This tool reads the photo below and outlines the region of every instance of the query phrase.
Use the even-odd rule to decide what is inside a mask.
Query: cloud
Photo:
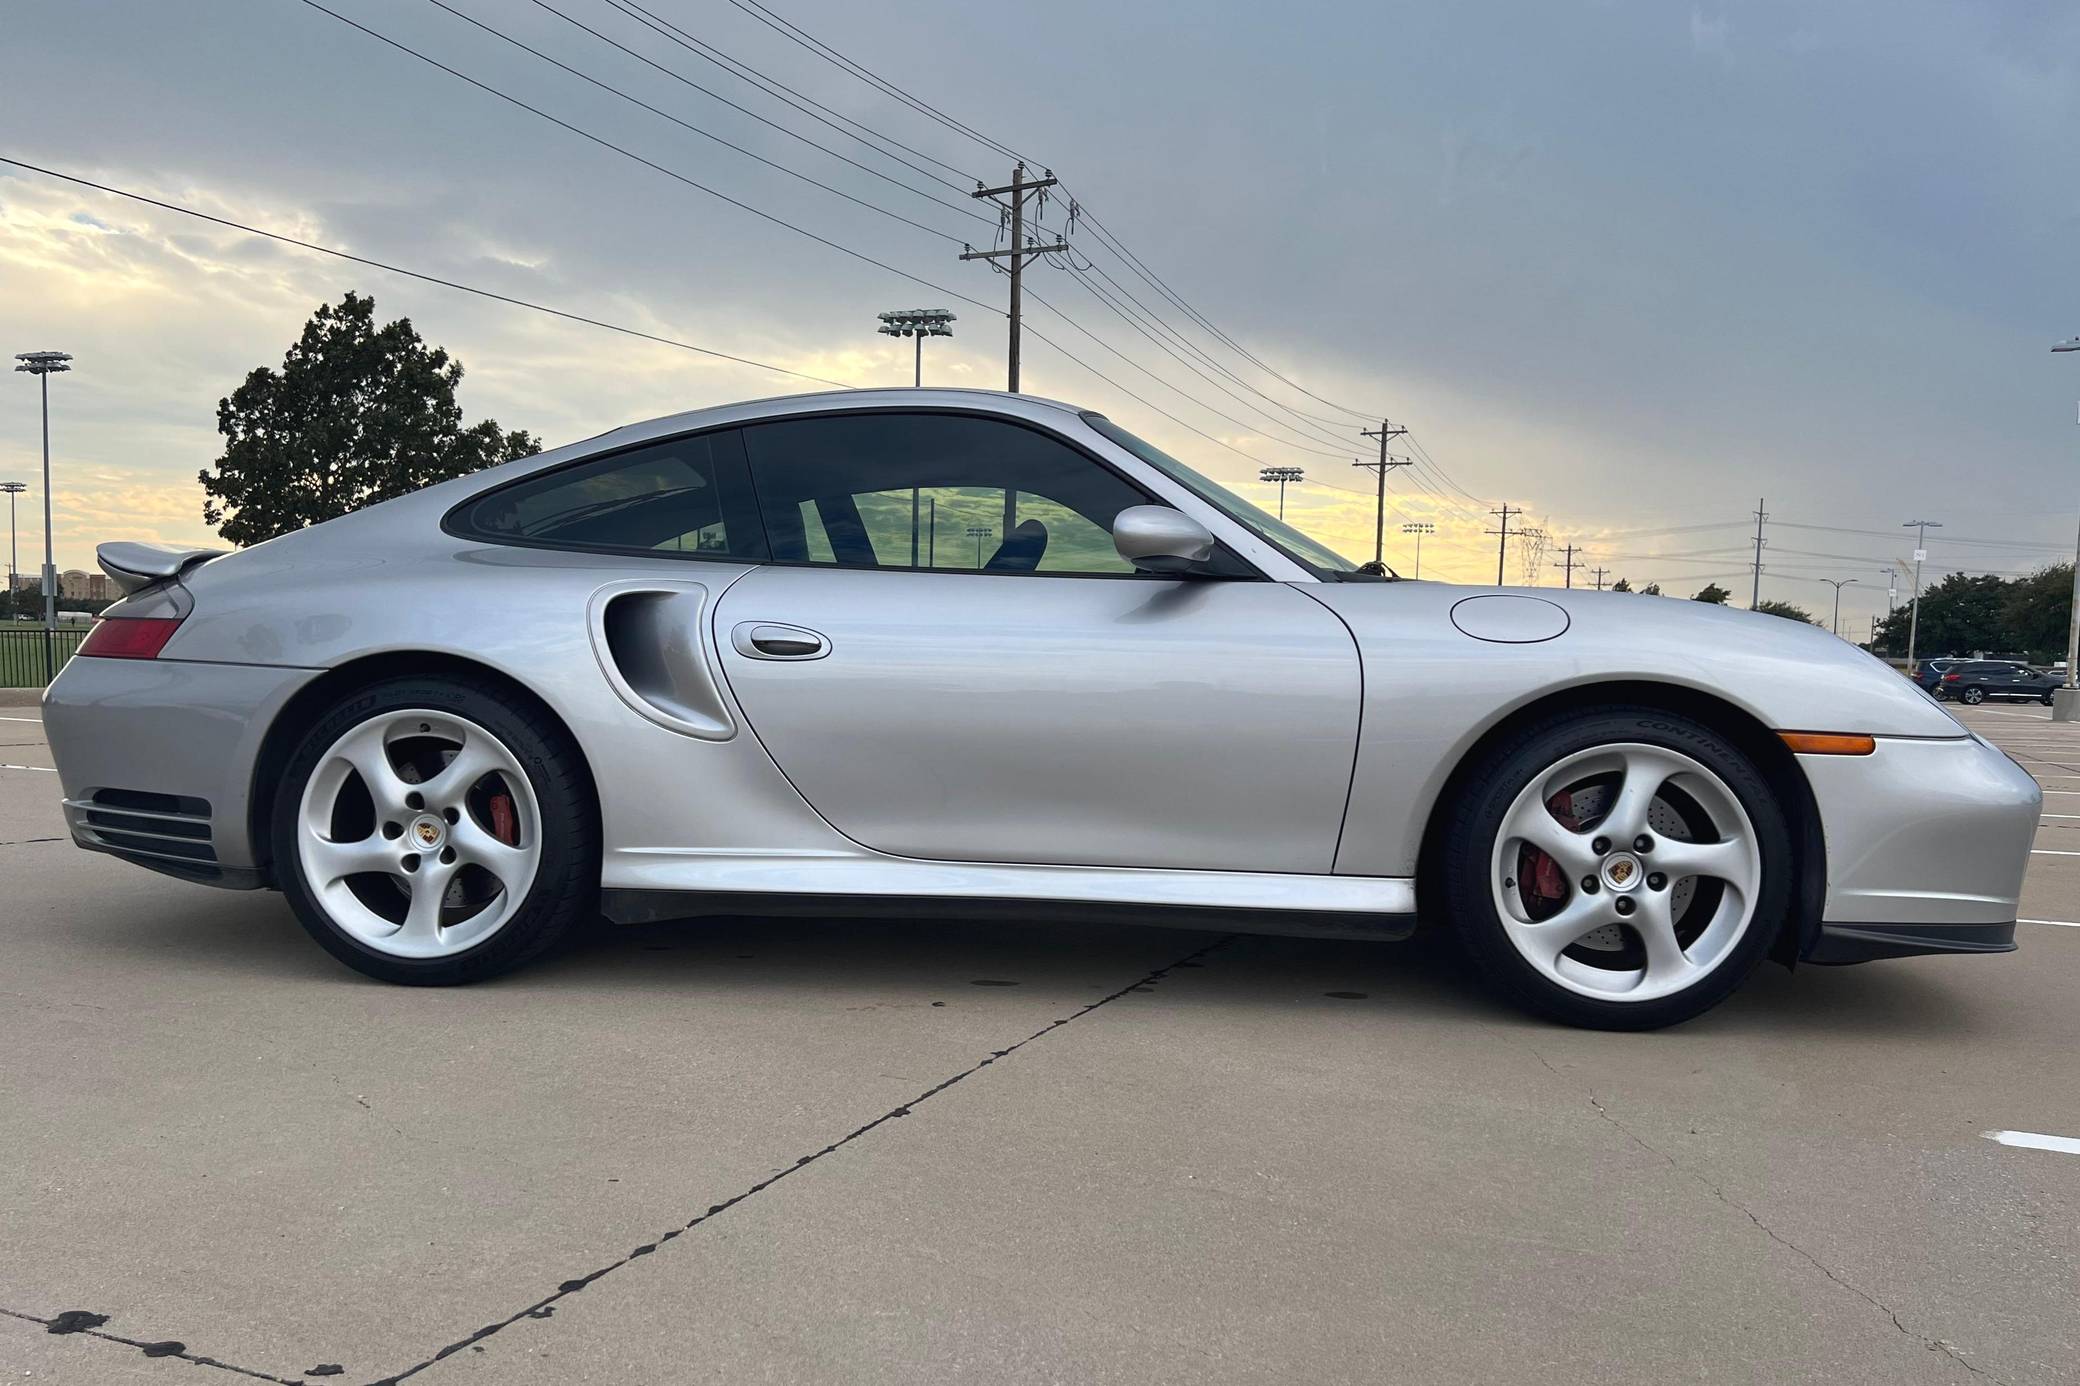
[[[1730,41],[1732,27],[1730,19],[1723,16],[1707,18],[1699,8],[1692,8],[1690,16],[1690,40],[1693,53],[1716,58],[1730,64],[1732,60]]]

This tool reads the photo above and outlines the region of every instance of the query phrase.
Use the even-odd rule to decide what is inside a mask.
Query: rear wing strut
[[[178,547],[128,541],[104,543],[98,546],[96,553],[99,565],[126,595],[178,576],[189,568],[224,554],[229,550]]]

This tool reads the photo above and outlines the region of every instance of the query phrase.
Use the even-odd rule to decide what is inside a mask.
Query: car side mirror
[[[1112,533],[1118,554],[1140,571],[1174,575],[1185,575],[1209,561],[1214,553],[1215,538],[1202,524],[1174,508],[1157,505],[1140,505],[1121,510],[1114,519]]]

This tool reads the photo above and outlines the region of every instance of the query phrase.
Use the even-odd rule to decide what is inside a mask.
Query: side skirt
[[[669,861],[646,861],[638,871],[617,870],[602,892],[602,911],[616,923],[638,923],[707,916],[918,917],[1034,922],[1074,920],[1301,936],[1390,940],[1407,937],[1416,926],[1414,884],[1411,879],[932,862],[855,856],[754,858],[733,854],[725,860],[674,853]]]

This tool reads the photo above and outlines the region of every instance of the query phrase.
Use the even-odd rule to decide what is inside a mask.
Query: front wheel
[[[589,777],[566,733],[531,700],[489,680],[402,678],[382,682],[343,697],[308,730],[281,779],[273,816],[274,861],[281,887],[304,928],[333,956],[369,976],[398,983],[436,985],[474,982],[510,970],[541,954],[594,913],[599,871],[599,837]]]
[[[1538,1014],[1575,1025],[1618,1030],[1652,1029],[1690,1019],[1732,994],[1765,955],[1791,905],[1791,839],[1786,820],[1765,779],[1748,757],[1724,737],[1690,719],[1642,707],[1565,714],[1526,728],[1482,756],[1448,814],[1442,880],[1452,921],[1476,968],[1506,995]]]
[[[1959,696],[1959,700],[1966,705],[1973,706],[1981,704],[1986,700],[1987,694],[1983,688],[1972,687],[1964,690]]]

